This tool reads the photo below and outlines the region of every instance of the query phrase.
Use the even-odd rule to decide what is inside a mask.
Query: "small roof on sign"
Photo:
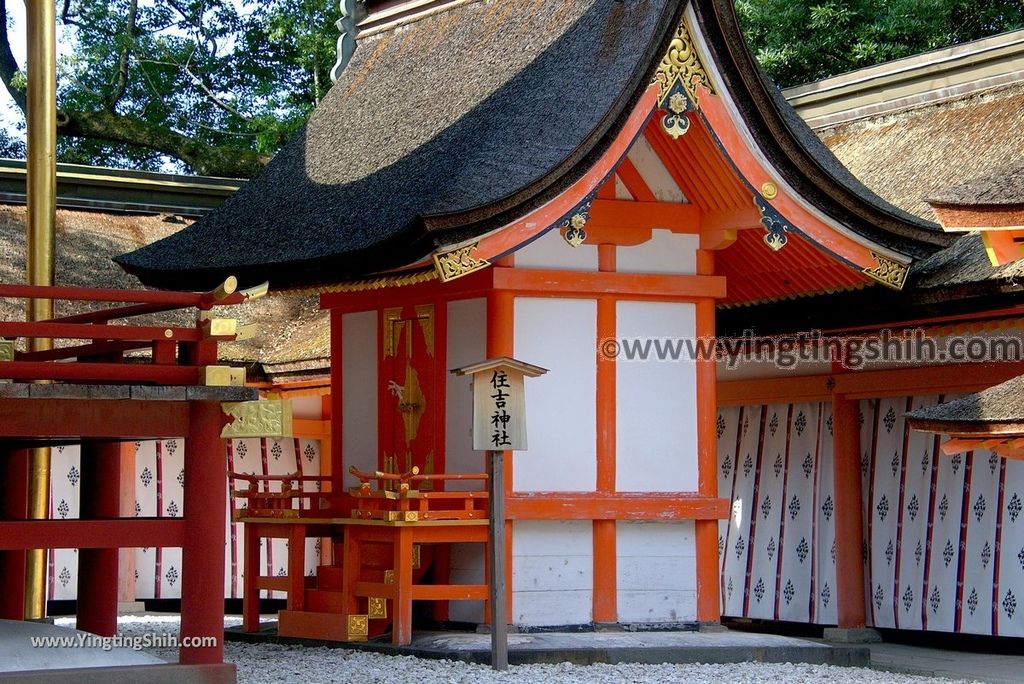
[[[544,374],[549,371],[544,368],[513,359],[509,357],[498,357],[473,364],[461,368],[453,369],[450,372],[456,375],[471,375],[502,367],[521,373],[528,377],[536,377]]]

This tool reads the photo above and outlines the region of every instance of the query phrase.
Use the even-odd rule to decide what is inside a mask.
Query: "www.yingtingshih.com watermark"
[[[728,338],[619,337],[600,340],[598,352],[602,357],[627,362],[667,362],[713,360],[724,362],[730,370],[744,363],[771,363],[784,370],[808,363],[839,363],[845,368],[856,369],[871,363],[903,363],[910,364],[1015,361],[1024,360],[1024,339],[1015,335],[989,335],[934,337],[918,329],[898,332],[884,330],[872,335],[825,335],[818,331],[793,335],[761,337],[750,334]]]
[[[174,634],[155,634],[101,636],[93,634],[80,632],[73,635],[63,636],[36,636],[30,637],[31,648],[62,648],[67,649],[86,648],[107,651],[114,649],[128,649],[136,651],[152,648],[176,649],[181,647],[190,648],[214,647],[218,645],[218,638],[214,636],[180,638]]]

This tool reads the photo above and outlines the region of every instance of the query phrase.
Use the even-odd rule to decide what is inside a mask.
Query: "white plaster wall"
[[[692,275],[696,273],[696,254],[699,247],[699,235],[676,234],[666,229],[654,229],[650,240],[639,245],[628,247],[619,247],[616,251],[616,270],[625,273],[648,273]]]
[[[485,572],[484,544],[451,544],[450,561],[450,583],[455,584],[486,584]],[[449,606],[449,619],[453,621],[459,621],[479,624],[484,622],[484,601],[450,601]]]
[[[482,452],[472,450],[472,396],[471,379],[447,373],[446,438],[446,473],[484,472],[485,468]],[[486,359],[486,299],[475,299],[450,302],[447,306],[447,358],[444,370],[463,367]],[[472,490],[482,488],[484,483],[477,481],[454,481],[446,484],[447,490]]]
[[[618,561],[617,584],[618,619],[623,623],[690,622],[696,621],[696,570],[694,525],[691,521],[668,523],[619,521],[617,525],[617,553]]]
[[[557,229],[552,229],[515,253],[515,267],[520,268],[551,269],[585,271],[598,271],[598,248],[593,245],[581,245],[575,248],[568,244]]]
[[[320,396],[300,396],[291,398],[293,418],[318,420],[322,419],[322,404]]]
[[[513,623],[522,626],[554,626],[584,624],[592,623],[593,585],[593,546],[592,523],[588,521],[521,521],[514,524],[512,564]]]
[[[342,323],[342,439],[344,486],[356,486],[359,482],[347,472],[352,465],[363,471],[376,471],[378,460],[378,407],[377,348],[378,340],[377,327],[378,319],[377,312],[364,312],[343,315]]]
[[[621,356],[616,364],[616,486],[619,491],[693,491],[697,490],[696,395],[695,363],[683,354],[676,360],[658,360],[652,353],[647,360],[626,361]],[[620,338],[653,338],[671,340],[693,338],[696,332],[695,305],[689,303],[619,302],[617,306],[617,333]]]
[[[514,455],[514,490],[519,491],[595,491],[596,485],[596,301],[583,299],[517,298],[515,302],[514,347],[516,358],[549,369],[547,375],[526,380],[527,450]]]

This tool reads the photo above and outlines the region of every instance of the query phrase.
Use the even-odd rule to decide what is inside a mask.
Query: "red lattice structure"
[[[222,431],[228,420],[221,403],[256,400],[256,390],[244,387],[244,371],[218,365],[218,343],[238,339],[239,329],[235,320],[214,317],[215,307],[239,304],[264,294],[266,287],[238,293],[234,277],[215,290],[202,293],[0,285],[0,297],[97,303],[98,309],[39,322],[0,321],[0,379],[13,380],[0,385],[0,619],[24,619],[25,557],[29,549],[79,548],[77,628],[105,636],[117,633],[118,549],[141,547],[182,547],[181,639],[207,637],[204,643],[180,648],[180,664],[159,667],[201,668],[205,681],[235,681],[234,666],[223,664],[223,602],[210,600],[212,579],[224,577],[224,525],[226,465]],[[132,486],[120,462],[133,441],[184,437],[184,507],[180,517],[122,517],[121,491]],[[30,448],[81,442],[81,517],[77,519],[29,519]],[[194,317],[194,325],[160,325],[131,319],[185,309]],[[31,351],[30,339],[53,339],[52,350]]]

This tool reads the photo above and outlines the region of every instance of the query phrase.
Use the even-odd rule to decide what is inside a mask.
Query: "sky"
[[[25,9],[23,4],[19,2],[8,2],[6,6],[8,15],[8,35],[13,53],[20,66],[24,69],[26,65],[26,32]],[[0,124],[10,132],[13,137],[24,139],[24,131],[16,131],[16,124],[23,123],[23,117],[20,111],[15,106],[5,87],[0,86]],[[58,20],[57,33],[57,44],[58,58],[69,54],[73,51],[74,33],[66,27],[62,27]]]

